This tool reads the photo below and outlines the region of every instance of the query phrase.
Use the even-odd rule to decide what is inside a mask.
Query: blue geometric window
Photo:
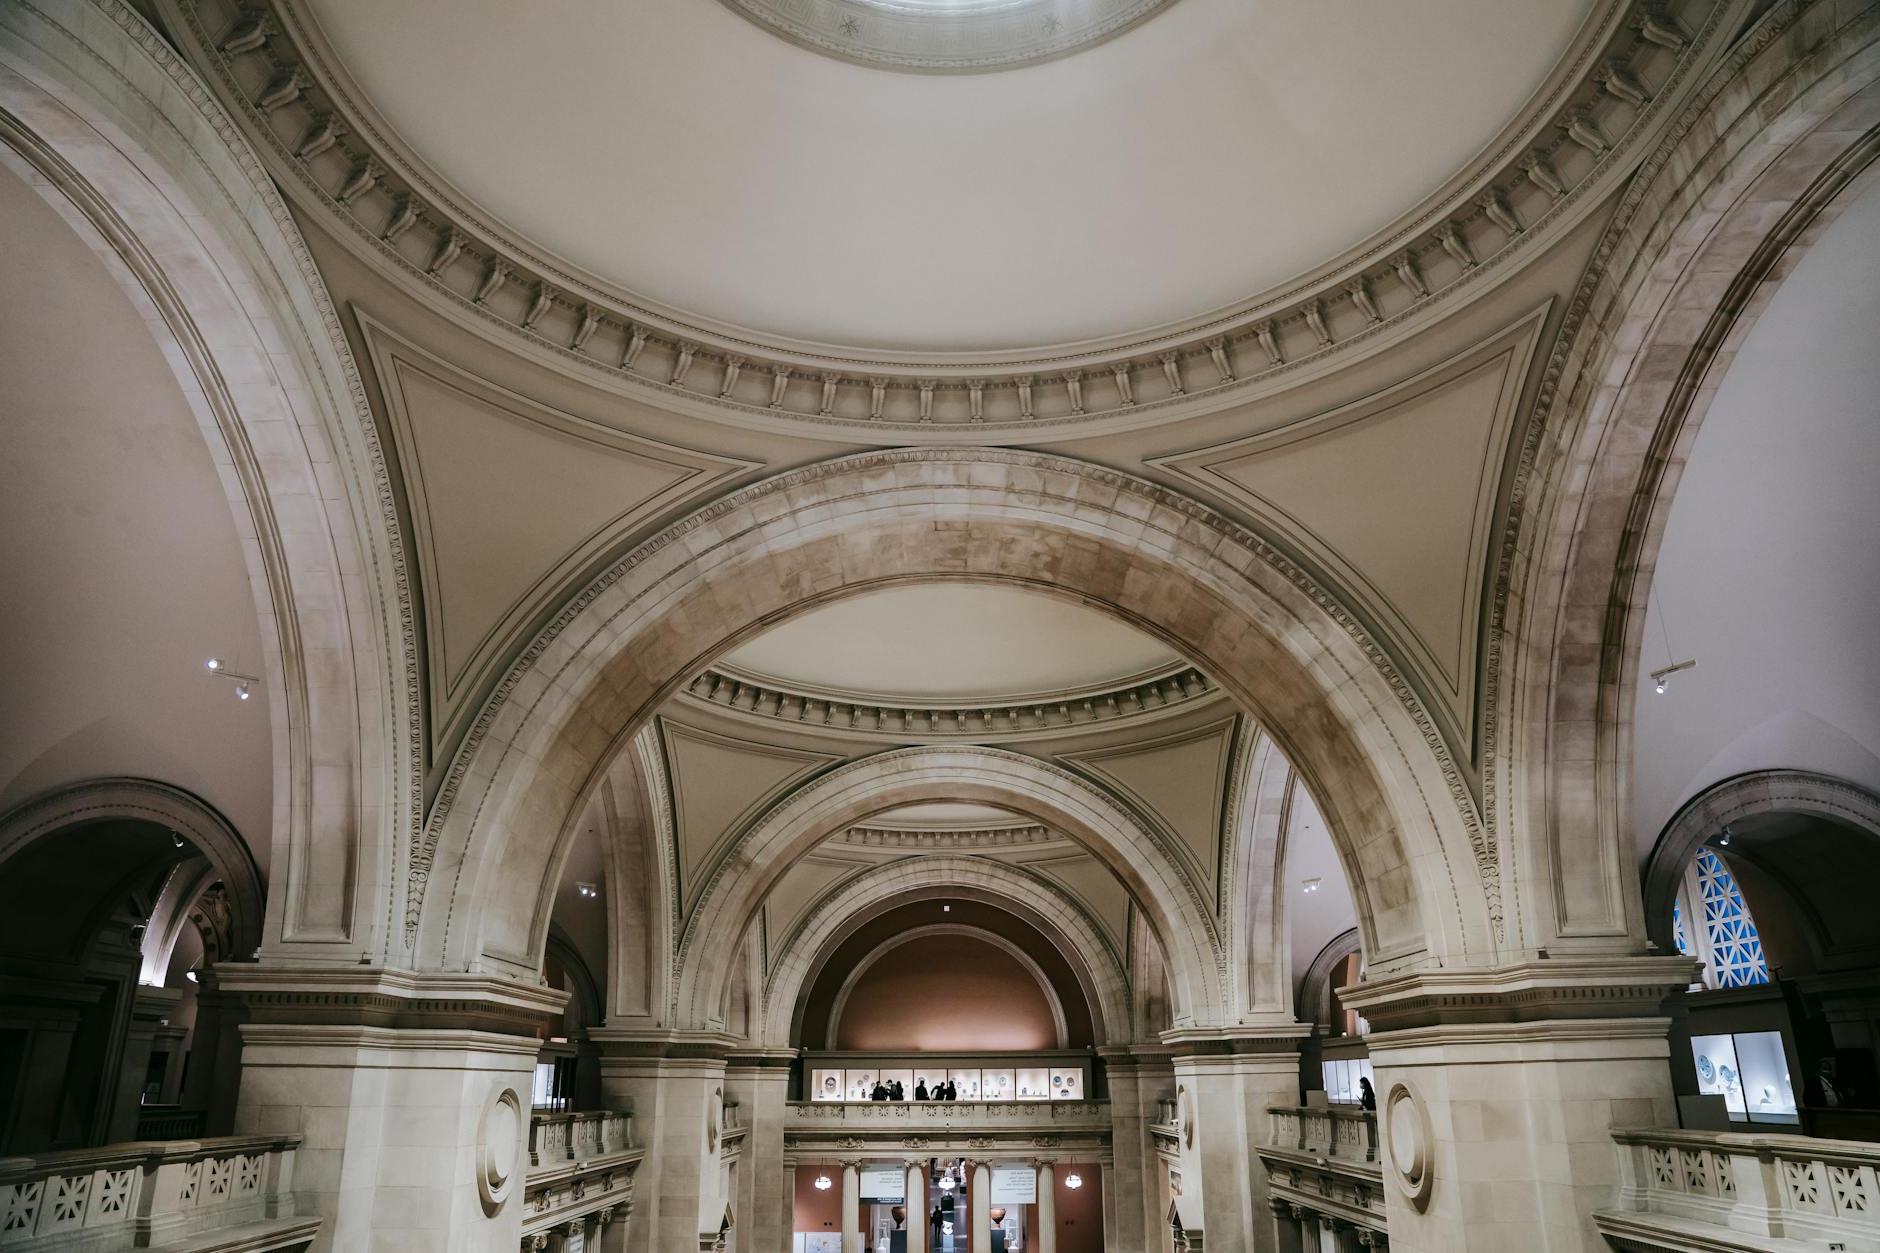
[[[1737,881],[1720,856],[1707,847],[1699,852],[1695,865],[1704,936],[1713,986],[1724,988],[1743,987],[1769,983],[1769,975],[1762,943]]]
[[[1674,941],[1679,952],[1688,957],[1695,957],[1681,901],[1674,901],[1673,912]]]

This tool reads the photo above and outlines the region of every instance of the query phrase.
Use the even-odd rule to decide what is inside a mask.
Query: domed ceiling
[[[1329,261],[1412,210],[1496,138],[1567,52],[1590,7],[1588,0],[1286,0],[1179,0],[1117,37],[1067,56],[998,74],[911,74],[854,64],[792,44],[714,0],[566,0],[552,8],[456,0],[307,0],[340,61],[405,142],[465,194],[536,245],[637,296],[702,321],[798,341],[917,353],[1014,351],[1138,332],[1237,303]]]
[[[1180,660],[1158,641],[1107,615],[1063,599],[1010,586],[930,583],[893,586],[836,601],[792,618],[731,652],[720,667],[801,691],[884,703],[1002,703],[1032,696],[1121,684],[1176,665]]]

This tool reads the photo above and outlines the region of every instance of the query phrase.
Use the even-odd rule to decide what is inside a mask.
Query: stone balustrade
[[[1110,1117],[1108,1101],[1088,1100],[1080,1101],[984,1102],[790,1102],[787,1114],[787,1128],[805,1132],[851,1128],[859,1131],[916,1129],[935,1132],[963,1132],[1045,1127],[1081,1130],[1109,1129]]]
[[[531,1168],[568,1162],[584,1161],[633,1148],[633,1115],[602,1110],[594,1111],[536,1112],[531,1119],[529,1141],[529,1159]]]
[[[529,1136],[529,1169],[525,1183],[521,1250],[538,1251],[554,1248],[588,1248],[605,1243],[603,1233],[616,1224],[626,1225],[632,1213],[634,1181],[644,1153],[634,1144],[632,1115],[603,1111],[536,1112],[531,1120]]]
[[[1630,1250],[1843,1249],[1850,1253],[1880,1253],[1880,1144],[1768,1133],[1727,1133],[1681,1130],[1622,1130],[1612,1133],[1620,1158],[1620,1186],[1615,1207],[1594,1214],[1598,1228],[1618,1247]]]
[[[297,1136],[235,1136],[195,1140],[129,1142],[82,1150],[0,1158],[0,1249],[89,1253],[152,1246],[201,1252],[237,1248],[255,1253],[305,1249],[317,1235],[321,1219],[296,1215],[293,1184]]]
[[[1269,1144],[1321,1157],[1352,1161],[1374,1162],[1378,1160],[1377,1126],[1375,1113],[1352,1106],[1301,1107],[1269,1106]]]

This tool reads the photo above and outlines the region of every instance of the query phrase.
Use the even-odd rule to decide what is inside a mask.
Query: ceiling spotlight
[[[942,909],[943,913],[950,912],[950,904],[943,904]]]
[[[580,882],[576,884],[578,893],[582,898],[595,899],[600,894],[598,885],[590,882]]]
[[[1064,1181],[1065,1185],[1068,1189],[1075,1190],[1082,1187],[1083,1181],[1080,1174],[1074,1172],[1067,1175]]]
[[[1303,880],[1302,889],[1303,893],[1316,893],[1320,888],[1322,880],[1318,877],[1311,877]]]
[[[221,670],[223,666],[221,659],[215,657],[211,657],[206,660],[205,665],[209,671],[214,672]]]
[[[251,691],[249,685],[244,682],[237,685],[237,693],[238,699],[245,701],[251,698]]]
[[[823,1174],[814,1179],[813,1186],[820,1191],[827,1191],[833,1186],[832,1182],[828,1175]]]
[[[186,972],[184,977],[191,983],[199,983],[199,972],[195,970],[191,970]]]
[[[173,830],[170,833],[174,847],[180,849],[185,847],[185,839],[177,832]]]
[[[1695,658],[1667,666],[1655,671],[1651,672],[1650,677],[1653,683],[1654,691],[1659,694],[1664,694],[1668,689],[1668,680],[1671,675],[1682,671],[1695,668],[1697,664]]]
[[[261,682],[256,676],[242,674],[229,670],[225,661],[221,658],[211,657],[205,661],[205,667],[212,675],[230,680],[236,683],[236,693],[239,700],[245,701],[251,698],[252,686]]]
[[[1717,839],[1717,844],[1722,847],[1727,847],[1731,844],[1732,838],[1732,832],[1730,826],[1724,825]]]

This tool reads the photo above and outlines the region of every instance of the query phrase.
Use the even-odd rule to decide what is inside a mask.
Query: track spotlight
[[[1717,844],[1721,847],[1727,847],[1731,844],[1732,838],[1732,832],[1730,826],[1724,825],[1717,839]]]
[[[1695,668],[1697,664],[1695,658],[1667,666],[1655,671],[1651,672],[1650,677],[1653,683],[1654,691],[1659,694],[1667,693],[1669,676],[1678,672]]]
[[[214,657],[209,657],[205,663],[206,669],[212,672],[216,672],[221,670],[223,666],[221,659]]]
[[[205,662],[205,667],[212,675],[230,680],[236,684],[236,695],[239,700],[246,701],[252,697],[252,686],[260,681],[257,677],[239,673],[229,670],[226,661],[218,657],[210,657]]]
[[[1320,877],[1310,877],[1302,881],[1302,892],[1309,894],[1319,891],[1322,881]]]
[[[577,892],[581,897],[589,899],[597,899],[600,893],[598,885],[590,882],[577,882]]]
[[[174,847],[180,849],[185,847],[185,839],[177,832],[173,830],[170,833]]]

